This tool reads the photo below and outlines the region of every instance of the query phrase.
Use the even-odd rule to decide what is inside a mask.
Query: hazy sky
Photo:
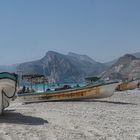
[[[50,50],[59,52],[65,54],[69,52],[73,52],[81,54],[86,54],[98,61],[103,62],[109,61],[113,59],[126,53],[140,52],[140,0],[4,0],[0,2],[0,65],[7,64],[13,64],[38,59],[44,56],[46,52]]]

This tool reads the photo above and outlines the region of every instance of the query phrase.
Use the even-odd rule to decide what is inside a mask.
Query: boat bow
[[[0,114],[2,114],[2,113],[5,108],[9,106],[10,100],[12,100],[15,96],[17,84],[17,75],[15,74],[8,73],[6,72],[2,72],[4,73],[0,73]]]

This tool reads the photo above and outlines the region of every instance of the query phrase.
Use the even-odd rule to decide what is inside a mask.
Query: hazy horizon
[[[1,54],[0,65],[7,65],[20,63],[39,59],[43,57],[47,51],[55,51],[63,54],[67,54],[69,52],[73,52],[79,54],[83,54],[87,55],[96,61],[101,62],[107,62],[117,58],[127,53],[131,54],[133,53],[140,52],[140,40],[139,42],[140,34],[140,7],[139,9],[140,1],[138,0],[119,0],[115,1],[109,0],[103,1],[105,0],[73,0],[69,1],[61,0],[57,1],[57,0],[40,1],[36,0],[23,0],[25,1],[14,0],[12,1],[8,0],[0,2],[0,20],[1,18],[0,27],[1,32],[0,35],[0,44]]]

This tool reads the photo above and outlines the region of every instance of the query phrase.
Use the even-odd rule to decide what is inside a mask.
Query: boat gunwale
[[[5,72],[1,72],[0,75],[0,80],[3,79],[8,79],[13,80],[17,82],[17,75],[15,73],[15,75],[11,73]]]
[[[82,90],[90,88],[94,88],[102,86],[109,85],[117,83],[119,84],[119,82],[117,81],[111,81],[113,82],[103,83],[96,83],[95,85],[93,84],[88,85],[81,87],[67,89],[63,90],[55,91],[51,91],[39,92],[27,93],[23,93],[17,94],[18,97],[31,96],[32,96],[35,95],[33,96],[48,94],[46,95],[58,94],[63,92],[64,93],[71,92],[75,91]]]

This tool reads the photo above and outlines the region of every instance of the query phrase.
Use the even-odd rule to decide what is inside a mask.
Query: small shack
[[[48,79],[43,75],[37,74],[31,74],[27,75],[22,75],[22,80],[25,81],[29,82],[32,90],[32,86],[35,85],[39,84],[43,84],[43,89],[45,92],[45,83],[48,83]]]

